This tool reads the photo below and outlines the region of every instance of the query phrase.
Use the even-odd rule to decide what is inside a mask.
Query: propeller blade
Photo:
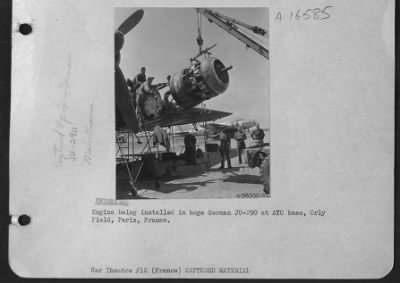
[[[121,33],[125,35],[137,25],[141,20],[144,14],[144,11],[141,9],[136,11],[121,24],[118,29]]]
[[[124,121],[130,130],[137,134],[140,129],[139,126],[139,122],[137,118],[135,110],[131,102],[129,90],[124,76],[119,66],[115,66],[115,101],[119,111]]]

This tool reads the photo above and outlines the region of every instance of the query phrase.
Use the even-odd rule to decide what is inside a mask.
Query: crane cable
[[[202,36],[202,16],[198,11],[197,14],[197,20],[198,36],[196,39],[197,43],[199,47],[199,53],[201,53],[203,44],[204,42]]]

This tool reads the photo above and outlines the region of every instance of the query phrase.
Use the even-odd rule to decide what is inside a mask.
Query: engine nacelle
[[[186,68],[180,72],[172,75],[169,84],[171,95],[179,106],[183,108],[190,108],[195,106],[204,101],[223,93],[229,87],[229,76],[228,71],[231,67],[226,68],[222,62],[218,59],[213,57],[207,57],[200,60],[194,60],[189,68]]]

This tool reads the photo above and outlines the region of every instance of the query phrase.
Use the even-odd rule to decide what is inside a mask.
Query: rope
[[[199,47],[199,52],[200,54],[202,50],[202,46],[204,42],[202,36],[202,16],[198,11],[197,13],[197,21],[198,37],[196,39],[197,43]]]
[[[197,12],[197,24],[198,32],[198,36],[201,36],[202,32],[202,20],[201,16],[199,12]]]

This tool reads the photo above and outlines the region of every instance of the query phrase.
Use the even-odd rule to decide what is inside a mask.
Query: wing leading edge
[[[144,129],[150,131],[156,126],[165,127],[176,126],[181,125],[198,123],[218,120],[219,119],[232,115],[232,113],[227,112],[208,109],[196,108],[186,109],[188,110],[178,109],[169,111],[162,115],[160,118],[144,122]]]

